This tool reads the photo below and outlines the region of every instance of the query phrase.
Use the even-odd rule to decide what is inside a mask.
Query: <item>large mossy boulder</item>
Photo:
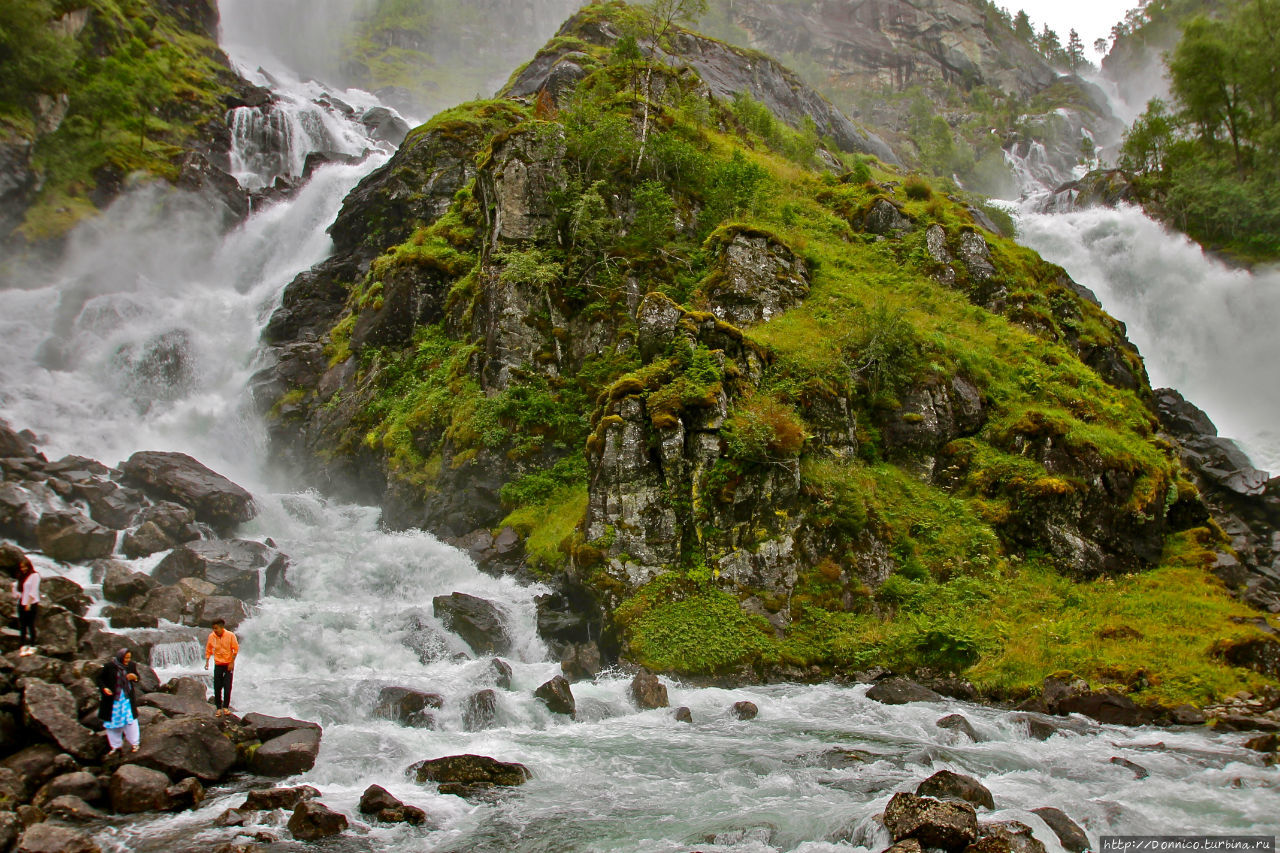
[[[471,754],[464,754],[420,761],[407,768],[406,774],[420,783],[437,782],[441,793],[458,793],[467,794],[495,787],[510,787],[522,785],[531,777],[530,769],[519,763],[499,761],[490,757]]]

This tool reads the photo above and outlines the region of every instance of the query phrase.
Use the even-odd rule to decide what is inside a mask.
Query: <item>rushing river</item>
[[[43,436],[47,454],[78,453],[115,464],[137,449],[185,450],[253,490],[262,513],[241,535],[273,539],[292,559],[293,597],[266,599],[239,632],[242,644],[234,700],[237,709],[318,720],[325,730],[316,768],[288,782],[315,785],[326,803],[353,818],[352,831],[322,848],[337,851],[788,851],[881,850],[889,839],[876,820],[891,795],[946,767],[976,776],[992,790],[998,810],[982,817],[1026,822],[1052,853],[1062,848],[1031,808],[1061,807],[1096,839],[1101,834],[1278,832],[1277,777],[1235,735],[1117,728],[1075,721],[1077,730],[1038,742],[1007,712],[952,702],[891,707],[864,698],[865,687],[779,685],[730,691],[669,684],[672,705],[691,708],[693,725],[674,722],[670,710],[638,711],[629,700],[626,677],[612,673],[573,687],[580,708],[576,722],[549,713],[531,691],[558,671],[535,632],[534,598],[541,590],[479,573],[466,555],[425,534],[381,532],[374,509],[335,503],[266,478],[264,430],[247,399],[246,382],[255,370],[258,334],[289,280],[330,251],[325,231],[351,187],[386,158],[352,121],[313,112],[321,88],[277,68],[271,76],[296,145],[326,145],[349,154],[371,153],[358,165],[327,165],[293,198],[262,210],[226,236],[204,205],[157,187],[135,191],[77,234],[61,264],[15,277],[0,290],[0,415]],[[1267,462],[1280,462],[1270,443],[1280,397],[1275,382],[1276,279],[1233,273],[1198,259],[1134,211],[1023,218],[1024,237],[1094,290],[1129,325],[1156,381],[1177,385]],[[465,591],[499,603],[514,641],[512,689],[499,691],[496,728],[467,732],[461,708],[472,692],[493,686],[493,669],[433,618],[432,596]],[[473,803],[408,782],[402,771],[415,760],[465,752],[525,763],[535,778],[518,790]],[[196,813],[136,819],[98,835],[111,851],[209,850],[238,831],[209,828],[213,817],[242,801],[243,794],[216,790]],[[436,730],[408,728],[372,716],[378,689],[393,685],[428,689],[446,697]],[[355,807],[362,790],[375,782],[429,814],[427,826],[388,829],[363,823]],[[243,181],[260,185],[304,161],[306,149],[264,166],[246,149],[235,152]],[[162,677],[200,672],[197,648],[177,646],[158,659]],[[934,723],[953,711],[965,714],[983,738],[973,744]],[[759,705],[759,718],[739,722],[729,708],[743,698]],[[244,140],[259,140],[267,125],[243,116]],[[1109,760],[1118,755],[1151,771],[1145,780]],[[375,105],[367,93],[339,92],[355,108]],[[245,70],[267,60],[232,52]],[[1235,392],[1257,391],[1246,406]]]

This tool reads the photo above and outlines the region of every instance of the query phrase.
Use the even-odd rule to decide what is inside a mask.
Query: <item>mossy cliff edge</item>
[[[233,217],[246,214],[249,203],[227,171],[231,134],[224,118],[231,107],[266,103],[271,96],[236,75],[217,43],[218,13],[214,0],[7,0],[0,16],[0,53],[6,77],[0,84],[0,244],[18,250],[34,245],[53,246],[83,219],[106,207],[136,175],[148,175],[191,189],[215,189]]]
[[[333,226],[334,257],[293,281],[264,335],[275,361],[254,384],[280,460],[330,490],[382,502],[389,526],[421,526],[470,545],[483,559],[513,552],[505,526],[520,534],[524,568],[555,585],[587,621],[564,619],[558,642],[600,641],[606,653],[686,676],[819,679],[881,666],[962,675],[992,697],[1022,695],[1063,669],[1158,701],[1207,700],[1268,681],[1231,650],[1263,639],[1253,611],[1208,570],[1233,547],[1211,518],[1172,438],[1161,430],[1141,360],[1118,324],[1060,270],[1001,234],[981,211],[865,154],[870,137],[857,128],[841,140],[832,108],[768,58],[673,28],[656,43],[626,37],[645,28],[642,10],[616,3],[584,7],[510,84],[502,97],[445,111],[411,134],[397,155],[354,190]]]

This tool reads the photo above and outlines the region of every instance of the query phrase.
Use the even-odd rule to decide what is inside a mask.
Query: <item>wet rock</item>
[[[106,752],[105,738],[80,725],[77,703],[73,695],[63,686],[28,678],[21,681],[23,718],[27,726],[57,744],[63,750],[80,759],[93,760]]]
[[[160,693],[153,693],[142,696],[135,701],[140,706],[157,708],[170,717],[185,716],[192,716],[213,718],[215,708],[205,700],[189,696]]]
[[[68,827],[47,823],[37,823],[25,830],[19,839],[13,853],[101,853],[101,849],[88,834]]]
[[[373,712],[375,716],[413,727],[426,728],[435,728],[435,718],[431,711],[443,708],[443,697],[437,694],[401,687],[385,687],[380,691],[377,703]]]
[[[692,724],[693,720],[690,708],[682,706],[674,710],[674,721],[681,722]]]
[[[110,556],[114,549],[117,535],[115,531],[98,524],[80,513],[56,511],[43,514],[36,527],[36,534],[41,550],[50,558],[65,562],[80,562]]]
[[[561,657],[561,670],[565,677],[572,682],[594,679],[603,667],[603,662],[598,645],[594,643],[580,643],[567,646]]]
[[[595,609],[594,604],[582,597],[558,593],[539,596],[535,599],[538,635],[558,650],[563,646],[590,643],[592,636],[599,633],[593,630],[594,622],[589,612]]]
[[[81,637],[89,630],[89,622],[56,605],[50,604],[41,607],[37,622],[40,648],[45,655],[67,657],[79,650]]]
[[[75,824],[97,823],[107,819],[107,815],[79,797],[71,795],[62,795],[49,801],[44,807],[44,811],[49,819]],[[3,829],[0,829],[0,849],[4,849],[3,836]]]
[[[255,713],[249,713],[242,718],[242,724],[255,732],[257,738],[264,743],[288,733],[304,729],[313,729],[319,732],[321,728],[317,723],[284,717],[276,717]]]
[[[668,707],[669,703],[666,686],[661,683],[656,675],[646,669],[642,669],[633,679],[630,686],[630,693],[633,701],[642,710]]]
[[[23,829],[23,825],[17,815],[11,811],[0,811],[0,850],[8,851],[13,848]]]
[[[180,546],[162,560],[153,572],[152,577],[161,584],[175,584],[186,578],[197,578],[213,584],[219,594],[254,603],[263,595],[279,591],[283,588],[287,559],[280,552],[261,543],[247,540],[201,540]]]
[[[314,766],[321,745],[321,733],[319,729],[303,728],[284,734],[264,742],[254,753],[250,763],[250,770],[265,776],[280,777],[306,772]]]
[[[102,590],[104,598],[109,601],[121,604],[130,604],[134,599],[141,598],[161,584],[147,574],[133,571],[121,563],[111,561],[106,563],[102,581]]]
[[[1013,722],[1026,726],[1029,736],[1037,740],[1043,741],[1060,732],[1059,726],[1042,714],[1025,712],[1011,716]]]
[[[136,528],[125,533],[121,542],[121,549],[124,554],[131,559],[136,559],[174,548],[178,543],[165,534],[155,522],[146,522]]]
[[[301,801],[315,799],[320,796],[319,790],[311,786],[304,785],[295,787],[281,788],[274,788],[249,792],[244,803],[239,809],[253,811],[268,811],[278,809],[293,810]]]
[[[1134,775],[1135,779],[1145,779],[1150,775],[1149,771],[1145,768],[1129,760],[1119,757],[1110,757],[1110,763],[1124,768],[1131,771]]]
[[[1203,725],[1207,719],[1204,713],[1199,709],[1189,704],[1181,704],[1171,709],[1170,716],[1173,722],[1178,725]]]
[[[938,727],[952,731],[974,742],[980,742],[984,740],[965,717],[959,714],[950,714],[939,719],[936,723]]]
[[[924,853],[924,849],[918,840],[912,838],[907,838],[897,842],[885,849],[882,853]]]
[[[369,133],[370,137],[374,139],[385,141],[394,146],[398,147],[408,135],[410,128],[406,121],[385,107],[374,107],[364,111],[359,119]]]
[[[765,322],[800,303],[809,293],[808,267],[789,248],[766,235],[742,230],[721,242],[722,248],[713,263],[713,270],[702,290],[701,295],[709,311],[718,318],[732,325],[745,328]]]
[[[288,822],[288,829],[295,839],[306,841],[314,841],[339,834],[348,828],[348,822],[346,817],[313,800],[305,800],[296,806]]]
[[[257,514],[251,495],[244,489],[185,454],[169,452],[144,451],[135,454],[120,466],[126,482],[141,488],[152,498],[171,500],[192,510],[198,520],[224,531],[253,518]]]
[[[128,814],[152,811],[167,811],[172,804],[168,792],[171,782],[166,773],[136,765],[127,764],[118,768],[112,776],[109,788],[111,806],[113,811],[123,814]]]
[[[73,796],[88,802],[97,802],[103,797],[103,790],[97,776],[84,771],[77,771],[57,776],[42,786],[32,799],[32,804],[43,808],[49,802],[61,796]]]
[[[254,815],[245,809],[225,809],[218,817],[213,820],[213,825],[220,827],[232,827],[245,826],[254,819]]]
[[[457,634],[478,654],[508,654],[511,649],[511,643],[505,629],[502,613],[493,602],[463,593],[455,592],[447,596],[436,596],[433,600],[433,613],[447,628]]]
[[[755,703],[746,700],[735,702],[731,709],[734,716],[739,720],[745,721],[753,719],[758,715],[759,711]]]
[[[826,769],[845,769],[866,764],[869,761],[875,760],[879,756],[866,751],[841,747],[835,747],[824,751],[816,757],[817,765]]]
[[[39,510],[34,504],[34,495],[14,483],[5,482],[0,484],[0,536],[11,537],[26,548],[38,547],[37,528],[40,516]]]
[[[938,800],[905,793],[897,793],[890,800],[883,815],[883,823],[895,842],[913,837],[926,847],[942,848],[953,851],[961,850],[977,838],[977,824],[976,813],[972,805],[962,802]]]
[[[463,711],[463,722],[465,731],[478,731],[491,728],[495,725],[497,716],[497,693],[491,689],[476,691],[467,698]]]
[[[1073,675],[1065,676],[1048,676],[1042,682],[1041,698],[1047,711],[1051,713],[1058,713],[1060,702],[1077,699],[1090,693],[1090,689],[1087,682]]]
[[[48,743],[38,743],[22,749],[0,762],[0,769],[14,775],[11,781],[21,787],[17,798],[25,801],[37,790],[57,775],[57,760],[62,751]]]
[[[359,805],[360,813],[371,816],[376,820],[386,823],[408,823],[412,825],[420,825],[426,822],[426,813],[422,809],[404,804],[379,785],[371,785],[362,795]]]
[[[1273,733],[1262,735],[1248,739],[1244,744],[1245,748],[1266,753],[1280,751],[1280,735]]]
[[[1088,837],[1082,828],[1061,810],[1053,807],[1040,807],[1031,812],[1041,818],[1057,836],[1063,847],[1069,853],[1085,853],[1092,848]]]
[[[1147,721],[1142,711],[1127,697],[1109,688],[1099,691],[1067,696],[1056,702],[1056,712],[1064,714],[1079,713],[1103,723],[1131,726],[1140,725]]]
[[[155,615],[124,606],[107,606],[101,611],[101,615],[108,620],[109,625],[113,628],[122,629],[145,628],[158,628],[161,620]]]
[[[195,606],[193,616],[194,623],[198,625],[211,625],[217,620],[222,620],[228,629],[236,629],[249,615],[248,608],[240,599],[225,595],[214,595],[201,599]]]
[[[175,811],[192,810],[198,808],[205,798],[205,787],[194,777],[188,777],[167,788],[166,793],[170,802],[170,809]]]
[[[464,794],[495,787],[506,787],[523,785],[531,776],[528,768],[518,763],[498,761],[490,757],[468,754],[433,759],[417,762],[405,771],[420,784],[430,781],[439,783],[441,793],[460,793]]]
[[[42,577],[40,590],[42,599],[45,603],[61,607],[77,616],[84,616],[92,601],[79,585],[67,578],[59,576]]]
[[[534,693],[535,697],[544,702],[548,708],[554,713],[564,714],[572,717],[576,710],[576,704],[568,681],[562,676],[557,675],[536,689]]]
[[[869,233],[885,236],[896,236],[911,229],[911,221],[903,215],[895,205],[887,199],[881,198],[874,203],[866,215],[863,224],[863,229]]]
[[[188,603],[187,595],[179,588],[174,586],[157,586],[149,591],[137,604],[135,611],[155,619],[175,623],[181,623],[186,615]]]
[[[194,776],[204,782],[220,781],[236,763],[237,751],[234,745],[221,731],[213,719],[202,717],[180,717],[151,725],[142,740],[139,751],[132,755],[131,762],[160,771],[175,779]]]
[[[906,704],[912,702],[922,702],[941,701],[943,697],[934,691],[906,678],[898,677],[890,677],[876,682],[867,692],[867,698],[886,704],[893,705]]]
[[[1035,838],[1030,827],[1017,821],[1000,821],[980,824],[978,828],[978,839],[966,849],[972,853],[1046,853],[1046,849],[1042,843]]]
[[[995,804],[990,791],[975,778],[948,770],[941,770],[919,784],[916,790],[917,795],[945,799],[957,799],[994,810]]]
[[[166,538],[176,545],[201,538],[201,531],[194,512],[185,506],[169,501],[161,501],[141,510],[133,521],[139,526],[150,524],[155,525]]]

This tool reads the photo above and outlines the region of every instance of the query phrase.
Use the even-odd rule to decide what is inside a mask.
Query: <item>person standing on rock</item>
[[[218,619],[212,623],[212,632],[207,639],[205,653],[205,670],[209,668],[210,656],[214,661],[214,671],[213,680],[215,711],[215,716],[226,716],[231,714],[230,701],[235,663],[239,650],[238,641],[232,632],[226,630],[224,620]]]
[[[19,654],[25,656],[34,653],[37,642],[36,631],[40,597],[40,576],[29,557],[23,555],[19,560],[17,580],[13,589],[18,600],[17,607],[21,648]]]
[[[134,685],[138,680],[137,668],[128,649],[120,649],[104,667],[98,677],[97,682],[102,692],[98,715],[103,722],[109,745],[113,754],[126,742],[130,745],[130,752],[136,752],[139,747],[140,734],[134,697]]]

